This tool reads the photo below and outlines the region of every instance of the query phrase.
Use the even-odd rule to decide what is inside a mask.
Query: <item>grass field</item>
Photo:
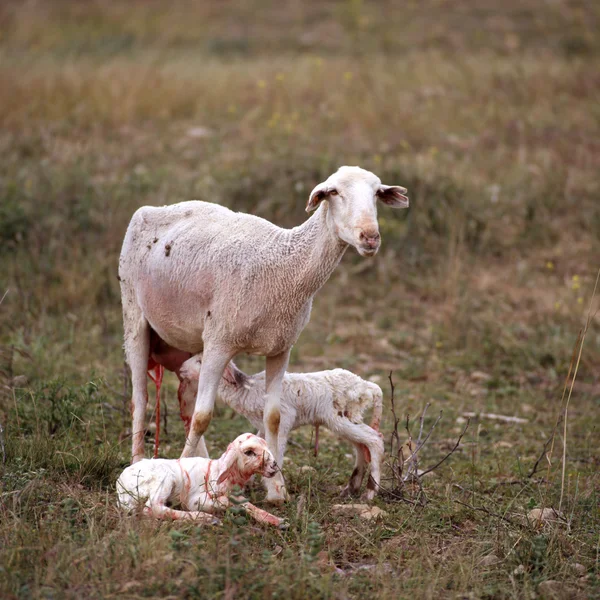
[[[600,598],[600,335],[592,292],[600,262],[600,4],[584,0],[463,2],[457,0],[281,2],[61,1],[2,2],[0,11],[0,413],[6,457],[0,469],[0,597],[5,598],[553,598]],[[427,402],[426,431],[444,413],[420,455],[421,469],[436,463],[454,446],[468,412],[517,416],[526,423],[474,417],[456,453],[422,481],[426,502],[408,485],[401,498],[379,497],[374,503],[387,514],[375,523],[336,515],[332,509],[351,470],[350,448],[324,433],[319,456],[313,457],[310,428],[295,433],[284,471],[293,500],[276,512],[291,522],[288,531],[270,530],[226,516],[223,528],[148,522],[118,513],[113,483],[130,458],[129,382],[123,359],[117,259],[126,226],[137,206],[201,198],[268,218],[284,227],[301,223],[309,191],[342,164],[357,164],[410,191],[409,211],[380,210],[383,245],[376,259],[362,259],[352,250],[316,298],[311,320],[292,353],[291,369],[305,372],[341,366],[380,383],[386,395],[383,428],[389,450],[393,426],[388,375],[392,371],[398,417],[409,415],[414,435]],[[173,377],[162,394],[167,418],[160,455],[177,458],[184,442]],[[222,407],[208,430],[209,449],[214,456],[249,425]],[[564,410],[563,392],[578,335],[591,314],[568,410],[551,446],[546,444]],[[560,507],[562,518],[549,524],[526,519],[530,509]],[[240,356],[240,367],[262,370],[262,360]],[[264,494],[257,483],[247,493],[260,506]],[[401,443],[409,437],[400,423]]]

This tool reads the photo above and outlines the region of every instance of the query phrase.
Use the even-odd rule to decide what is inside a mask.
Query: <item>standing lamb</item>
[[[371,501],[380,485],[381,466],[384,450],[382,438],[378,432],[382,409],[382,389],[376,384],[362,379],[349,371],[340,368],[312,373],[286,373],[283,380],[280,408],[281,418],[279,431],[277,464],[283,465],[283,459],[290,432],[304,425],[324,426],[337,435],[353,444],[355,457],[355,467],[349,482],[343,491],[343,495],[354,495],[359,491],[365,475],[367,462],[371,462],[371,473],[364,496],[364,500]],[[262,437],[265,400],[264,395],[265,371],[249,377],[231,361],[226,368],[218,388],[218,398],[246,418],[259,430],[258,435]],[[191,416],[197,392],[202,359],[200,354],[185,361],[179,371],[180,385],[178,394],[183,421]],[[362,418],[364,409],[373,406],[371,426],[364,424]]]
[[[383,185],[375,174],[357,167],[342,167],[310,193],[306,211],[318,211],[304,223],[290,230],[283,229],[259,217],[236,212],[212,203],[193,201],[162,207],[141,207],[133,216],[126,233],[119,263],[124,322],[124,347],[132,375],[132,456],[134,462],[143,458],[144,418],[148,398],[146,372],[156,365],[151,358],[151,335],[173,352],[173,370],[193,354],[203,352],[199,388],[182,457],[193,456],[211,420],[218,386],[224,369],[234,356],[241,352],[266,356],[264,429],[268,446],[275,456],[279,454],[277,446],[280,419],[279,398],[291,348],[309,319],[313,296],[328,279],[350,244],[363,256],[375,256],[381,243],[377,219],[377,200],[396,208],[408,207],[405,187]],[[277,503],[287,498],[283,476],[279,473],[270,482],[267,499]]]

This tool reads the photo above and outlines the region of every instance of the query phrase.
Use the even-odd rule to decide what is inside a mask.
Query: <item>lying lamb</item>
[[[235,439],[220,458],[216,460],[198,457],[183,458],[175,460],[163,459],[144,459],[126,468],[117,481],[118,504],[130,512],[143,505],[143,513],[156,518],[187,519],[210,524],[220,522],[210,513],[227,508],[230,504],[229,495],[236,484],[243,487],[253,474],[258,473],[269,479],[279,470],[265,440],[246,432]],[[244,503],[243,507],[257,521],[281,527],[283,520],[249,503]],[[183,510],[171,509],[167,503],[180,504]]]
[[[382,392],[379,386],[343,369],[336,369],[312,373],[285,373],[281,401],[277,462],[281,465],[290,432],[303,425],[322,425],[354,445],[355,467],[349,482],[342,492],[345,495],[358,493],[363,482],[367,463],[371,461],[371,473],[364,496],[365,500],[372,500],[380,483],[382,461],[384,448],[381,436],[378,432],[382,409]],[[230,361],[223,374],[218,389],[218,396],[223,402],[248,419],[262,433],[265,402],[265,372],[250,376],[238,369],[234,363]],[[180,379],[179,398],[182,419],[188,424],[194,407],[202,359],[201,353],[184,362],[178,373]],[[362,422],[362,415],[366,407],[373,405],[373,417],[370,427]]]

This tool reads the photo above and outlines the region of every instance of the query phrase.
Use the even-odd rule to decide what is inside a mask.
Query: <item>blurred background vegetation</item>
[[[446,435],[453,435],[453,418],[466,409],[525,415],[532,423],[525,429],[487,429],[477,460],[467,455],[455,477],[512,474],[538,455],[560,408],[560,393],[598,269],[600,220],[600,4],[583,0],[537,0],[307,1],[5,1],[0,6],[0,303],[0,421],[7,430],[8,463],[3,480],[9,494],[42,476],[41,504],[59,493],[49,480],[92,490],[106,532],[115,526],[97,504],[110,503],[111,479],[128,458],[129,399],[123,360],[117,258],[128,221],[137,207],[201,198],[262,216],[286,227],[301,223],[309,190],[343,164],[357,164],[378,174],[384,183],[407,186],[412,201],[409,211],[380,210],[383,248],[374,260],[362,260],[351,250],[316,300],[312,318],[292,355],[292,369],[307,371],[340,366],[377,380],[385,388],[390,369],[400,383],[401,410],[414,414],[429,400],[450,414]],[[600,334],[592,326],[582,356],[569,457],[591,495],[598,485],[597,417],[600,404]],[[44,577],[55,590],[78,590],[71,570],[64,577],[19,551],[39,535],[42,512],[24,515],[8,506],[4,540],[15,575],[4,588],[12,594],[39,594]],[[484,577],[456,560],[431,583],[418,550],[410,550],[412,574],[401,580],[404,588],[478,590]],[[598,500],[591,496],[572,507],[594,521],[578,529],[583,563],[594,564],[591,528],[598,528]],[[343,587],[348,594],[395,589],[383,570],[372,570]],[[542,571],[532,568],[531,589],[564,564],[566,540],[552,539]],[[242,420],[214,421],[213,446],[217,451],[244,426]],[[172,416],[162,453],[176,457],[183,441],[182,427]],[[343,449],[331,448],[326,456],[341,484],[349,465]],[[41,554],[54,547],[54,540],[89,535],[75,525],[43,538]],[[509,595],[507,574],[519,565],[509,561],[485,594]],[[95,589],[115,592],[107,578],[117,567],[106,557],[106,572],[98,574]],[[308,570],[297,576],[312,594],[332,595],[335,586],[311,589]],[[164,395],[172,415],[177,413],[174,382],[170,381]],[[314,484],[319,497],[328,498],[329,474]],[[150,573],[153,567],[142,560],[127,577]],[[365,560],[379,556],[367,547],[350,551]],[[514,505],[509,485],[495,501]],[[240,358],[248,370],[261,370],[261,361]],[[290,456],[308,462],[310,452],[292,448]],[[414,529],[412,535],[431,535],[430,523]],[[494,545],[484,523],[478,539]],[[280,574],[283,586],[294,556]],[[21,539],[15,538],[15,522],[21,522]],[[330,560],[344,562],[331,548]],[[216,576],[215,593],[225,584]]]

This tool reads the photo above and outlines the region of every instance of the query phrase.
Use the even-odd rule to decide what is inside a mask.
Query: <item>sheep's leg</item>
[[[131,369],[132,389],[132,464],[144,458],[144,438],[145,428],[144,424],[146,408],[148,403],[147,380],[147,375],[150,341],[150,327],[138,306],[133,301],[129,303],[124,302],[124,345],[127,361]]]
[[[180,381],[180,385],[178,391],[178,397],[180,408],[180,416],[184,423],[186,438],[189,436],[192,417],[193,416],[194,402],[195,398],[185,391],[188,386],[186,380]],[[198,442],[197,451],[199,456],[206,458],[210,458],[205,441],[204,435],[202,436]]]
[[[355,445],[356,465],[348,486],[348,493],[357,493],[361,486],[365,471],[364,465],[366,466],[365,450],[368,450],[371,462],[371,472],[363,498],[369,502],[373,499],[380,484],[381,470],[381,462],[384,452],[382,439],[376,431],[364,423],[356,424],[344,419],[336,423],[335,432]]]
[[[282,472],[283,464],[279,462],[280,454],[278,447],[278,441],[281,417],[280,406],[280,401],[282,389],[282,383],[289,360],[290,349],[280,354],[266,359],[266,397],[265,408],[263,417],[265,436],[268,447],[277,461],[280,469],[274,477],[265,480],[267,489],[267,501],[278,504],[284,502],[288,497]]]
[[[198,392],[191,422],[191,427],[181,457],[196,456],[199,449],[200,441],[211,420],[219,383],[223,372],[230,359],[232,358],[231,354],[215,348],[205,348],[199,379]]]

